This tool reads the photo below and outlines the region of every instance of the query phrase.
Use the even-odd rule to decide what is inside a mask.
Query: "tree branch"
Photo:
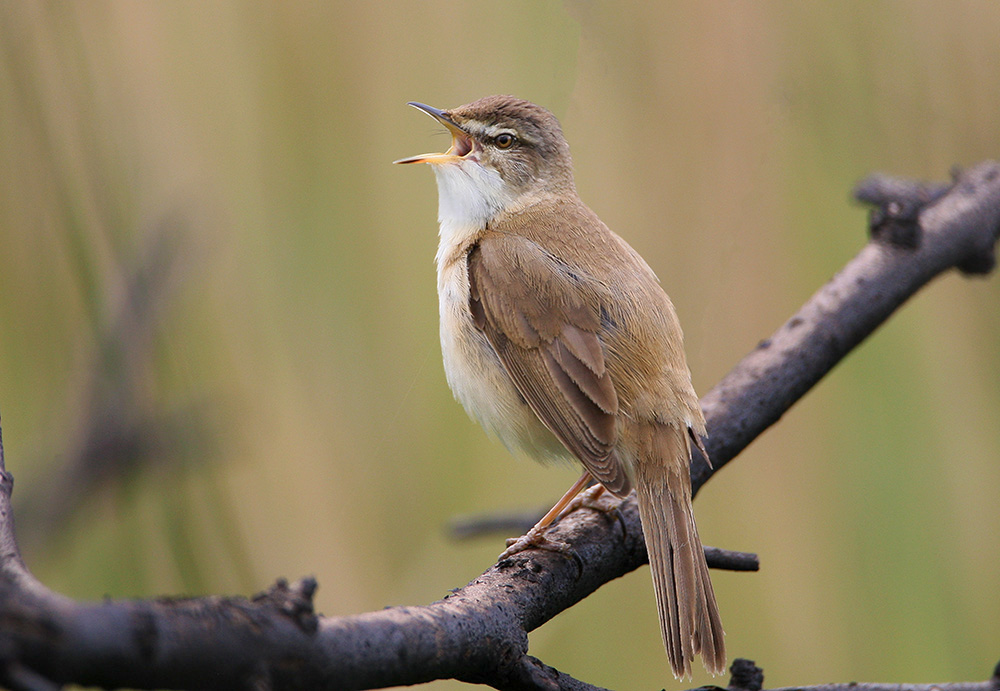
[[[811,686],[771,688],[767,691],[1000,691],[1000,662],[994,668],[991,680],[980,682],[966,682],[935,684],[894,684],[864,683],[826,684]],[[730,691],[763,691],[764,672],[752,661],[744,659],[735,659],[731,667],[732,675],[729,686]]]
[[[935,277],[954,267],[969,275],[988,273],[993,267],[994,249],[1000,230],[1000,163],[986,162],[958,176],[952,186],[923,185],[878,175],[867,178],[854,189],[858,199],[879,205],[871,216],[872,241],[781,327],[741,361],[701,401],[711,436],[706,446],[715,469],[700,463],[692,463],[692,482],[695,492],[715,473],[772,424],[855,347],[883,323],[901,305]],[[894,243],[882,233],[890,221],[910,227],[913,240],[910,247]]]
[[[160,599],[79,604],[48,591],[30,575],[17,553],[9,502],[11,485],[0,457],[0,681],[16,688],[41,688],[44,681],[141,688],[364,689],[453,678],[503,689],[595,689],[527,656],[527,634],[609,581],[642,565],[646,557],[635,502],[623,501],[620,519],[584,509],[564,518],[554,529],[555,537],[574,546],[577,562],[550,552],[529,551],[503,561],[441,601],[421,607],[398,607],[342,618],[319,617],[311,610],[315,581],[307,578],[291,586],[281,582],[252,600],[240,598]],[[773,335],[742,360],[702,401],[711,434],[707,447],[715,468],[696,458],[691,465],[695,490],[773,423],[840,360],[927,282],[953,266],[972,274],[990,272],[1000,224],[1000,163],[985,163],[959,176],[952,186],[924,186],[877,177],[861,183],[857,195],[880,206],[872,216],[873,240]]]

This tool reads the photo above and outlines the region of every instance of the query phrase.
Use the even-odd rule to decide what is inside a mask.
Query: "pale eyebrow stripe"
[[[470,134],[484,138],[492,139],[504,133],[510,134],[519,140],[534,145],[538,144],[533,138],[526,135],[513,128],[504,126],[497,124],[485,124],[478,122],[466,124]]]
[[[495,137],[505,133],[516,137],[518,136],[518,132],[512,128],[499,126],[500,125],[486,125],[483,129],[486,136]]]

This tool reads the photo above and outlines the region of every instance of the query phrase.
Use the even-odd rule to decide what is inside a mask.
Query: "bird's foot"
[[[528,549],[540,549],[565,554],[569,554],[573,551],[568,544],[548,538],[543,534],[548,527],[540,529],[536,526],[520,537],[506,539],[507,549],[499,556],[498,560],[506,559]]]
[[[603,513],[610,513],[617,510],[619,501],[615,497],[605,490],[604,486],[598,483],[590,487],[582,492],[567,505],[562,515],[566,515],[580,508],[588,508]]]
[[[578,509],[590,509],[606,516],[612,516],[622,528],[622,538],[628,538],[628,526],[625,522],[625,517],[621,511],[622,500],[604,489],[604,485],[594,485],[578,495],[565,509],[563,516]]]
[[[581,508],[587,508],[603,514],[612,516],[621,526],[625,537],[627,537],[627,526],[623,515],[620,510],[621,500],[610,493],[600,484],[595,484],[577,496],[566,508],[563,516]]]
[[[507,548],[498,558],[499,563],[519,553],[531,549],[538,549],[557,553],[573,560],[577,567],[578,575],[582,575],[584,569],[583,560],[575,550],[567,543],[548,538],[543,534],[546,528],[540,528],[536,526],[519,538],[509,538],[506,542]]]

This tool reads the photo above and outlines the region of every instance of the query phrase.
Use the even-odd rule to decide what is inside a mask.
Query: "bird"
[[[681,328],[674,307],[651,268],[625,240],[610,230],[578,196],[569,146],[556,117],[548,109],[512,96],[494,95],[446,111],[413,101],[408,104],[431,116],[452,135],[449,150],[396,160],[396,164],[427,163],[435,173],[438,192],[439,242],[436,257],[441,343],[446,378],[453,393],[469,414],[510,449],[542,461],[568,459],[582,464],[583,475],[548,513],[523,537],[511,542],[501,558],[547,542],[543,534],[585,488],[592,499],[607,491],[619,499],[635,492],[653,580],[662,637],[671,669],[676,678],[691,677],[692,661],[699,653],[708,672],[721,675],[726,662],[724,631],[693,513],[689,466],[693,445],[705,453],[706,425],[686,361]]]

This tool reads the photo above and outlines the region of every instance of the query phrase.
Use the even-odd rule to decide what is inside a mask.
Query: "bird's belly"
[[[540,421],[517,390],[485,335],[475,326],[469,306],[469,285],[465,261],[457,261],[447,267],[439,267],[439,284],[440,335],[446,379],[456,398],[470,415],[488,432],[496,436],[513,452],[522,452],[540,461],[572,458],[569,452]]]

